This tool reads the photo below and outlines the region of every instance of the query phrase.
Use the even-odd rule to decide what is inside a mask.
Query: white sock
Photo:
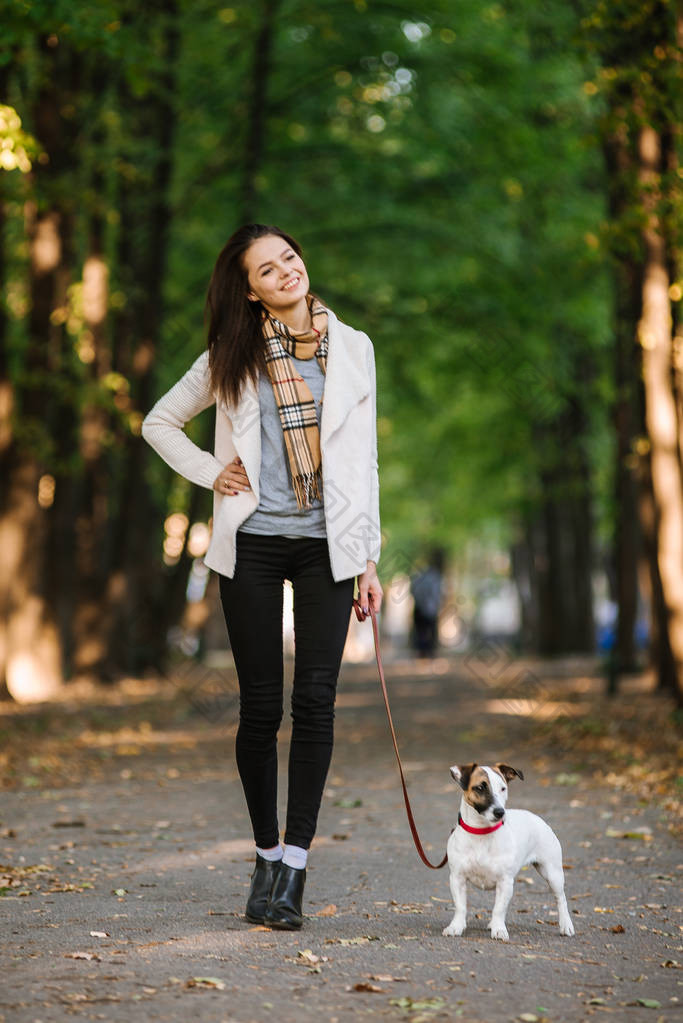
[[[285,844],[284,849],[283,864],[298,869],[302,869],[306,867],[307,861],[308,850],[294,845]]]
[[[256,847],[257,853],[265,860],[273,862],[281,860],[283,857],[283,853],[282,846],[279,844],[276,846],[266,850]]]

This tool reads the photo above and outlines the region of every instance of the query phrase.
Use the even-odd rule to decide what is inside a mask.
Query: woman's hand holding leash
[[[375,613],[380,611],[383,595],[383,590],[378,577],[375,562],[368,560],[365,572],[358,576],[358,598],[354,605],[359,622],[365,620],[370,614],[370,602]]]
[[[224,496],[236,496],[241,492],[247,491],[251,490],[249,480],[240,458],[236,456],[233,461],[227,464],[218,476],[214,482],[213,488]]]

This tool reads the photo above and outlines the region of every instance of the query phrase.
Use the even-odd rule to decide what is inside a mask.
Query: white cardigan
[[[368,336],[340,322],[329,310],[329,348],[320,426],[325,523],[332,574],[337,582],[364,572],[368,560],[379,561],[381,543],[376,431],[376,394],[374,352]],[[194,483],[210,489],[221,470],[239,454],[253,489],[230,497],[214,491],[212,536],[204,562],[218,573],[232,578],[235,569],[237,529],[258,506],[261,456],[261,433],[258,389],[249,379],[244,387],[238,405],[228,407],[211,389],[207,350],[203,352],[186,373],[153,407],[142,423],[142,436],[175,471]],[[213,403],[217,403],[214,454],[199,449],[182,430],[186,423]]]

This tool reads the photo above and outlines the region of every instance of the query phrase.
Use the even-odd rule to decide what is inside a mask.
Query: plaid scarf
[[[303,378],[297,374],[291,357],[307,360],[316,357],[325,375],[328,347],[328,318],[326,308],[310,293],[306,299],[311,315],[312,327],[304,331],[294,331],[263,309],[262,327],[265,343],[265,359],[280,417],[291,474],[293,488],[299,509],[310,508],[313,498],[322,499],[322,481],[320,439],[314,399]]]

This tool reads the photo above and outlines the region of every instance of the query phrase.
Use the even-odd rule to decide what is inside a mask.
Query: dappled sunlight
[[[527,699],[503,699],[487,700],[484,706],[487,713],[499,715],[509,715],[521,717],[531,717],[542,720],[549,720],[555,718],[559,715],[577,717],[586,714],[590,705],[586,703],[567,703],[563,701],[538,701]]]
[[[379,684],[368,691],[349,690],[342,688],[337,697],[336,703],[338,708],[373,706],[383,699]],[[388,683],[391,698],[404,699],[416,698],[423,699],[436,696],[439,690],[437,684],[419,681],[417,684],[405,683],[394,684]]]
[[[157,730],[148,722],[143,722],[136,727],[125,726],[115,731],[86,729],[75,738],[75,744],[80,747],[101,748],[115,747],[118,755],[137,755],[146,750],[167,746],[190,749],[195,748],[202,740],[201,736],[190,734],[181,729]]]
[[[59,215],[55,213],[48,213],[35,222],[35,232],[31,247],[31,257],[34,268],[37,274],[46,274],[55,269],[59,263],[61,256],[61,242],[59,232]]]
[[[417,677],[433,675],[443,676],[453,671],[457,663],[453,658],[441,657],[423,659],[406,656],[384,661],[387,679],[406,676]],[[342,677],[354,678],[352,672],[346,670],[343,664],[342,669]],[[375,660],[373,646],[372,657],[367,659],[368,664]],[[355,664],[347,666],[355,669]]]
[[[233,950],[237,953],[246,947],[253,946],[256,934],[272,933],[264,928],[246,924],[242,927],[226,930],[224,923],[214,930],[197,931],[184,927],[185,934],[165,940],[141,944],[136,947],[144,949],[147,955],[157,947],[172,945],[174,953],[180,956],[189,955],[193,957],[203,954],[214,955],[219,951]],[[164,951],[160,953],[165,957],[168,953]]]
[[[50,699],[59,689],[61,682],[60,645],[56,627],[46,617],[45,602],[35,594],[25,598],[20,608],[16,609],[8,620],[6,636],[7,648],[5,673],[8,692],[19,703],[34,703]]]
[[[177,851],[165,850],[147,856],[137,864],[137,872],[153,870],[165,871],[179,868],[185,869],[190,865],[200,867],[214,868],[236,861],[253,860],[254,852],[254,843],[252,838],[242,838],[222,841],[211,844],[203,843],[197,847],[197,851],[188,852],[187,847]]]
[[[92,256],[85,260],[83,271],[83,283],[82,292],[83,314],[86,321],[92,325],[97,325],[104,321],[107,313],[108,282],[109,272],[108,267],[104,260],[97,256]]]

